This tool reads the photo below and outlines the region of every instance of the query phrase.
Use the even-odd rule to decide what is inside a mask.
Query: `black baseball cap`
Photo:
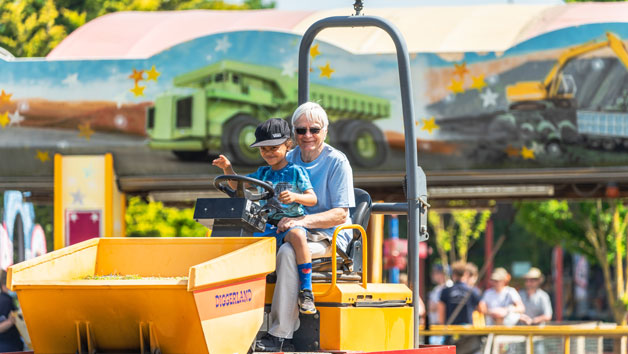
[[[284,120],[280,118],[271,118],[257,126],[255,133],[256,141],[249,147],[274,146],[280,145],[290,138],[290,129],[288,123]]]

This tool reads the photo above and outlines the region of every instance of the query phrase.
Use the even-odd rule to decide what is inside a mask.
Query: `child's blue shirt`
[[[305,210],[304,206],[298,203],[283,204],[279,202],[278,195],[282,192],[287,190],[292,192],[301,194],[309,189],[313,189],[309,176],[304,168],[289,162],[284,168],[276,171],[269,166],[260,167],[256,172],[246,175],[248,176],[266,182],[272,185],[275,192],[275,196],[268,200],[264,200],[260,201],[260,205],[264,205],[269,204],[274,206],[280,210],[273,210],[269,215],[268,219],[277,221],[284,217],[296,217],[305,215]]]

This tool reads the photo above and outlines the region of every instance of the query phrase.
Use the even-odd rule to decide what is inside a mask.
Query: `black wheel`
[[[616,149],[617,145],[615,139],[611,138],[605,138],[607,139],[603,139],[601,144],[603,149],[607,151],[612,151]]]
[[[204,161],[209,160],[208,154],[207,150],[196,151],[192,151],[174,150],[173,153],[177,158],[183,161]]]
[[[223,127],[222,144],[222,149],[229,151],[232,155],[235,163],[243,165],[259,165],[264,162],[259,153],[258,149],[248,147],[255,142],[255,130],[260,121],[253,117],[241,114],[234,117],[227,121]]]
[[[387,155],[388,148],[388,144],[381,130],[372,123],[367,121],[352,120],[346,123],[340,132],[342,136],[340,145],[342,150],[347,154],[350,161],[362,167],[375,167],[381,165],[384,161]]]
[[[554,157],[559,156],[563,153],[563,149],[559,140],[552,139],[547,143],[545,145],[545,150],[547,154]]]
[[[20,262],[25,260],[25,248],[24,227],[21,214],[17,214],[14,222],[13,237],[12,241],[13,243],[13,264],[16,264]]]
[[[214,180],[214,186],[218,189],[232,198],[245,198],[252,201],[264,200],[272,198],[275,194],[275,192],[272,185],[260,180],[245,176],[237,175],[219,175]],[[254,192],[252,192],[246,188],[246,183],[254,187],[260,187]],[[236,182],[236,187],[232,188],[228,182]]]
[[[337,148],[341,149],[343,143],[346,143],[346,135],[343,135],[343,130],[347,123],[351,122],[350,120],[344,119],[331,123],[328,128],[327,139],[329,144]]]

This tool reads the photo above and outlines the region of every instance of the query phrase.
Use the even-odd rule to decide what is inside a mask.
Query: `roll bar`
[[[407,201],[409,252],[408,256],[409,262],[408,277],[410,287],[413,293],[413,306],[415,315],[419,313],[419,287],[419,257],[418,253],[419,242],[427,239],[427,193],[425,172],[418,166],[417,139],[414,122],[415,116],[413,107],[409,57],[405,41],[396,27],[385,19],[373,16],[336,16],[320,20],[311,25],[304,34],[300,44],[299,53],[298,78],[298,101],[299,105],[309,101],[309,53],[313,40],[320,31],[326,28],[349,27],[377,27],[388,33],[395,44],[398,64],[404,124],[407,180]],[[414,315],[414,347],[419,348],[419,316]]]

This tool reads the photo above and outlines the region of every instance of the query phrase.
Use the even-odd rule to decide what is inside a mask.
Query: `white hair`
[[[292,125],[293,135],[295,132],[295,122],[303,116],[308,122],[321,124],[321,129],[326,130],[329,124],[328,116],[325,111],[318,103],[312,102],[307,102],[300,105],[294,112],[291,119]]]

